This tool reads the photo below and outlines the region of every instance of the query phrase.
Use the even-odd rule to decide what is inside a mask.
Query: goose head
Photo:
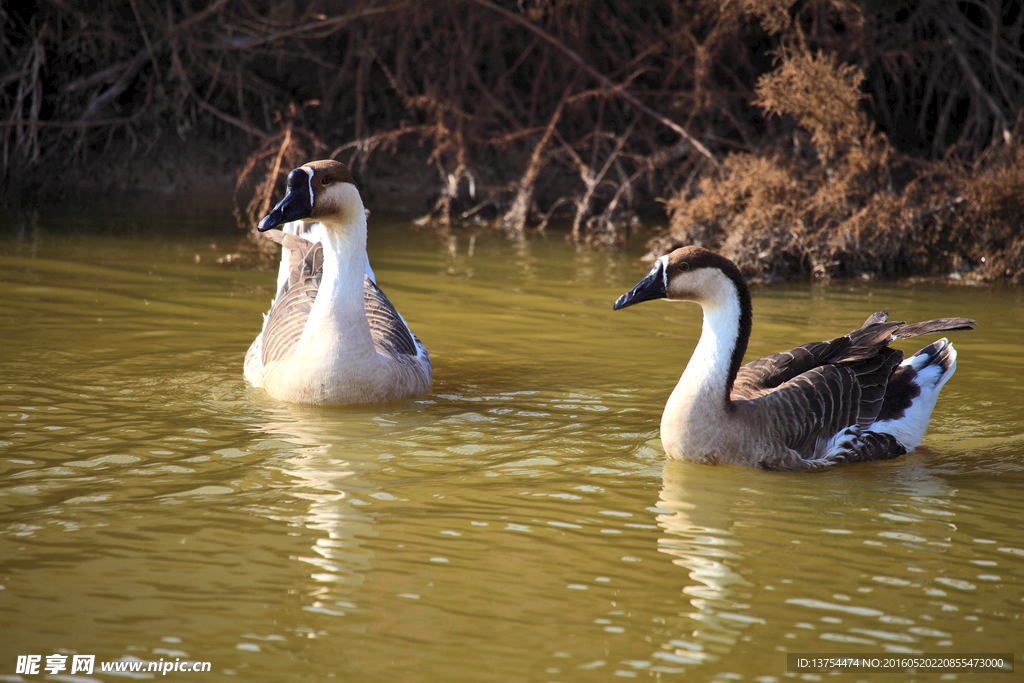
[[[257,226],[260,233],[293,221],[300,220],[323,223],[327,227],[333,225],[349,225],[354,221],[365,220],[365,213],[358,189],[349,169],[342,163],[332,160],[323,160],[310,162],[291,171],[287,177],[287,194]]]
[[[691,246],[677,249],[657,260],[648,275],[614,303],[616,311],[640,302],[655,299],[696,302],[703,308],[703,328],[700,340],[678,386],[688,383],[718,394],[729,407],[732,386],[748,344],[752,322],[752,309],[750,291],[740,271],[732,261],[703,248]]]
[[[748,289],[740,271],[730,260],[701,247],[690,246],[677,249],[657,260],[648,274],[627,293],[618,298],[613,309],[618,310],[641,302],[656,299],[697,302],[706,308],[743,298]]]

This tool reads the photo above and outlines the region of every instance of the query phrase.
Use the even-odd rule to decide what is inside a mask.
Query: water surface
[[[370,256],[380,284],[431,352],[436,376],[431,394],[389,404],[341,408],[284,405],[245,385],[240,366],[272,297],[273,273],[216,263],[234,244],[229,215],[189,216],[170,226],[153,217],[95,214],[7,220],[0,261],[0,594],[0,680],[14,680],[18,654],[94,653],[98,660],[177,658],[212,662],[211,674],[169,674],[167,680],[578,682],[633,678],[667,681],[785,680],[787,652],[1016,652],[1019,672],[1024,591],[1024,364],[1020,355],[1024,321],[1022,290],[932,283],[794,285],[757,287],[750,358],[847,331],[881,308],[904,320],[964,314],[979,320],[978,330],[950,335],[960,353],[958,372],[943,391],[922,450],[895,460],[800,474],[666,462],[657,437],[661,409],[699,334],[699,308],[657,301],[614,313],[610,304],[645,273],[637,247],[621,254],[575,251],[558,232],[520,242],[485,235],[444,237],[416,231],[400,220],[371,219]],[[979,680],[976,674],[948,674],[944,680]],[[930,340],[900,342],[910,353]]]

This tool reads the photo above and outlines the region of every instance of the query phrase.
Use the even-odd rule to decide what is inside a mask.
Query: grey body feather
[[[321,242],[311,242],[303,238],[272,229],[264,234],[290,251],[289,278],[282,286],[268,316],[263,334],[262,358],[264,366],[281,359],[291,351],[300,338],[316,297],[323,275],[323,246]],[[425,355],[426,350],[411,331],[385,294],[370,278],[364,275],[364,307],[377,353],[393,357]]]

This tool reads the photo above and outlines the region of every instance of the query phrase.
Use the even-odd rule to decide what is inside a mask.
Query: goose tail
[[[908,453],[921,444],[941,389],[955,372],[957,355],[955,348],[945,337],[927,346],[902,362],[893,373],[886,389],[882,407],[876,421],[866,429],[871,432],[892,435]]]

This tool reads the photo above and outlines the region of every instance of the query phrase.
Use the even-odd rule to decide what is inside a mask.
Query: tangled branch
[[[620,244],[639,211],[696,189],[701,178],[724,178],[729,154],[783,146],[797,134],[799,113],[773,119],[753,104],[758,79],[775,69],[781,55],[828,55],[834,64],[857,64],[864,81],[853,113],[835,126],[873,123],[895,151],[933,158],[980,159],[989,149],[1010,144],[1024,104],[1024,15],[998,0],[963,3],[869,3],[864,0],[463,0],[297,0],[215,0],[204,6],[179,0],[52,0],[0,8],[0,171],[8,180],[60,168],[86,168],[93,159],[161,148],[169,140],[214,142],[257,151],[242,169],[238,191],[257,190],[256,203],[241,199],[243,220],[267,199],[262,193],[278,185],[294,154],[347,153],[360,172],[372,176],[386,160],[415,158],[428,169],[409,169],[409,176],[429,175],[436,191],[424,218],[448,226],[464,220],[487,221],[515,235],[561,216],[571,222],[574,239],[587,244]],[[834,121],[826,118],[807,129],[817,145]],[[848,137],[829,153],[845,159],[856,139]],[[253,183],[259,172],[278,176]]]

